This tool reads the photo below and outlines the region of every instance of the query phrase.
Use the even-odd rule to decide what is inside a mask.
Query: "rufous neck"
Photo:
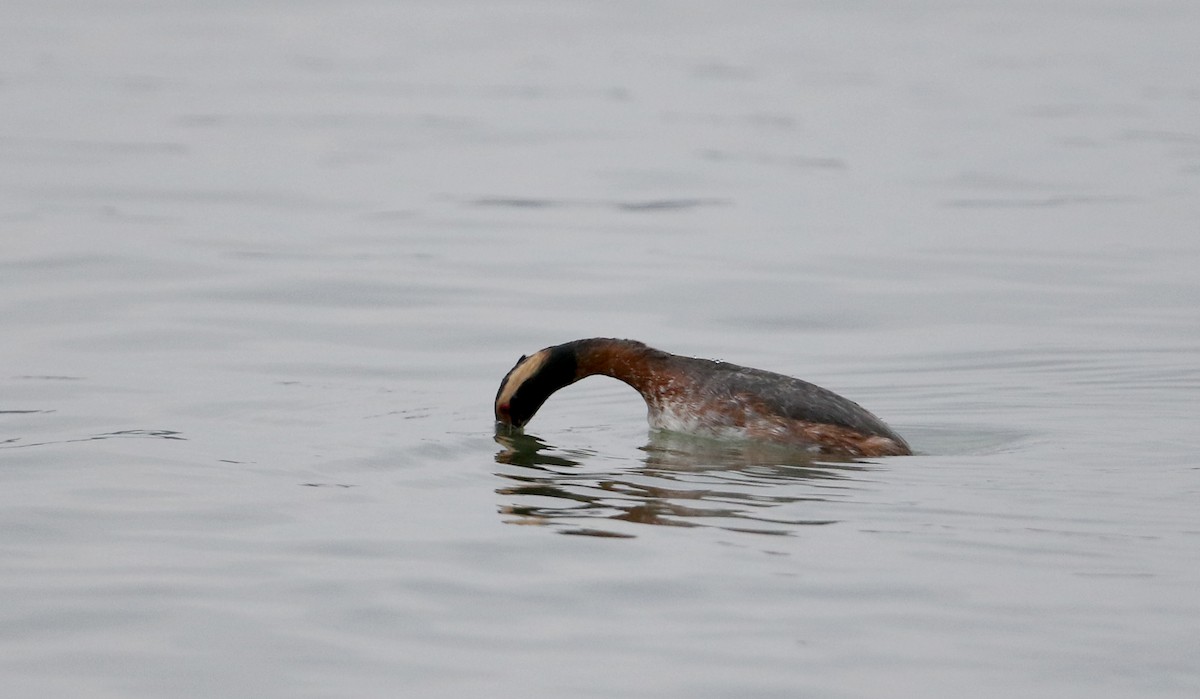
[[[577,379],[599,374],[617,379],[633,387],[644,396],[652,395],[661,379],[661,368],[667,354],[649,347],[638,341],[607,338],[592,338],[574,342],[577,360]]]

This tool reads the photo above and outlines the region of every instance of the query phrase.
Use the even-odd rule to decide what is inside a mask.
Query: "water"
[[[54,3],[11,0],[0,9],[0,360],[0,666],[7,696],[168,697],[574,696],[579,697],[1194,697],[1200,689],[1200,432],[1194,424],[1200,397],[1200,80],[1199,9],[1191,2],[759,3]],[[640,398],[620,384],[595,378],[554,396],[520,439],[496,438],[489,413],[497,383],[519,354],[587,335],[633,337],[662,348],[796,374],[860,401],[906,436],[919,455],[862,462],[814,462],[781,450],[648,434]]]

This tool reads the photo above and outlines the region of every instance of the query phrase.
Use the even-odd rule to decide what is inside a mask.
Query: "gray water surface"
[[[1196,697],[1200,691],[1200,76],[1200,6],[1186,1],[889,3],[176,2],[7,0],[0,9],[0,667],[5,697]],[[618,382],[592,378],[554,396],[521,437],[494,434],[490,405],[500,379],[520,354],[589,335],[635,338],[664,349],[794,374],[860,401],[910,440],[918,455],[856,462],[815,460],[773,448],[649,433],[639,396]]]

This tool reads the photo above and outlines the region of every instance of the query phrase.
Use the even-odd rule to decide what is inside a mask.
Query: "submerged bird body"
[[[619,379],[637,390],[647,403],[649,424],[654,428],[721,438],[748,439],[794,445],[824,453],[854,456],[910,455],[908,444],[875,416],[857,404],[826,389],[789,376],[728,363],[670,354],[631,340],[596,338],[564,343],[521,358],[503,380],[496,396],[495,411],[497,421],[506,426],[523,427],[552,393],[583,378],[599,374]]]

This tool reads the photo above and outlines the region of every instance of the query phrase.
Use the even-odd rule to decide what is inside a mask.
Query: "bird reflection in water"
[[[683,527],[717,527],[725,530],[789,536],[801,527],[835,523],[834,519],[772,517],[772,510],[794,512],[812,502],[811,510],[828,511],[824,503],[844,498],[869,465],[857,462],[816,461],[811,454],[774,445],[726,443],[663,432],[653,432],[637,465],[598,471],[591,467],[598,457],[593,453],[561,450],[531,435],[499,431],[495,439],[501,447],[494,460],[509,467],[496,474],[511,483],[495,491],[507,500],[500,508],[509,523],[557,527],[562,533],[597,536],[632,537],[627,526],[618,532],[586,525],[622,522]]]

